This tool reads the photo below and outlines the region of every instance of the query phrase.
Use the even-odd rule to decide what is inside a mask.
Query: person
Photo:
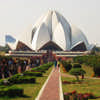
[[[58,69],[60,67],[60,63],[58,61]]]
[[[18,68],[18,73],[21,73],[22,72],[21,68],[21,65],[19,65]]]
[[[30,64],[26,66],[26,70],[24,71],[29,71],[30,69]]]
[[[57,66],[57,60],[55,60],[54,63],[55,69]]]

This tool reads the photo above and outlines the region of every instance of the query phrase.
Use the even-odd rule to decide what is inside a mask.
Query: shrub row
[[[4,80],[5,79],[1,79],[0,81],[0,85],[10,85],[15,84],[28,83],[35,83],[35,78],[37,77],[33,76],[25,76],[22,74],[17,74],[15,75],[14,75],[11,77]]]
[[[13,76],[8,79],[8,83],[9,82],[12,84],[27,83],[35,83],[35,77],[33,76],[25,76],[22,74],[17,74]]]
[[[42,73],[40,72],[33,72],[27,71],[22,74],[25,76],[38,76],[36,77],[40,76],[38,77],[42,76]]]
[[[32,69],[33,72],[27,71],[21,74],[17,74],[12,76],[13,77],[8,77],[10,78],[3,80],[2,78],[0,81],[0,85],[7,85],[14,84],[27,83],[35,83],[35,78],[38,77],[42,76],[42,72],[45,72],[48,68],[52,66],[54,64],[51,62],[46,64],[45,64],[38,67]]]
[[[19,74],[13,75],[13,76],[6,79],[5,80],[3,79],[0,80],[0,97],[7,96],[12,97],[19,96],[23,96],[23,89],[13,86],[6,87],[8,86],[5,87],[4,85],[20,84],[23,83],[35,83],[35,78],[38,77],[42,76],[42,72],[46,72],[44,71],[46,70],[54,64],[52,63],[47,63],[49,64],[45,64],[38,67],[31,69],[34,71],[32,72],[27,71],[21,74]]]
[[[8,87],[0,87],[0,97],[2,97],[6,95],[6,96],[11,97],[19,96],[23,96],[24,91],[23,90],[23,89],[18,87],[12,86]]]
[[[49,63],[41,65],[32,69],[33,72],[44,72],[50,68],[53,64],[53,62],[49,62]]]

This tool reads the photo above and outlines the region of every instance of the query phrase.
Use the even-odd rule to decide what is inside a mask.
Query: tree
[[[77,80],[78,82],[79,80],[79,75],[84,75],[86,72],[81,68],[73,68],[68,72],[72,75],[76,75],[75,76]]]
[[[64,61],[61,61],[62,64],[68,73],[71,69],[72,67],[72,64],[68,62]]]
[[[100,76],[100,63],[99,63],[95,64],[95,66],[93,68],[94,71],[96,76]]]
[[[81,64],[77,63],[76,62],[73,66],[73,68],[81,68],[82,67]]]

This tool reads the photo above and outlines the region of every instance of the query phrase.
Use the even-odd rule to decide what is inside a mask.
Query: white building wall
[[[45,24],[43,23],[36,32],[35,34],[32,42],[32,46],[33,50],[38,50],[44,45],[48,42],[50,41],[50,35],[47,28]]]

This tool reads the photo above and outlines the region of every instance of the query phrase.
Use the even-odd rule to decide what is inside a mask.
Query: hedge
[[[38,76],[36,77],[41,76],[42,76],[42,73],[40,72],[33,72],[27,71],[22,74],[25,76]]]
[[[53,65],[53,64],[51,61],[50,63],[44,64],[38,67],[33,68],[32,71],[34,72],[31,72],[27,71],[21,74],[16,74],[11,77],[8,78],[4,80],[2,78],[0,81],[0,85],[9,85],[12,84],[10,85],[14,84],[27,83],[35,83],[36,76],[37,77],[38,77],[42,76],[42,72],[46,72],[44,71],[49,70],[47,69]]]
[[[22,76],[18,74],[16,75],[15,75],[9,78],[8,81],[13,84],[28,83],[35,83],[35,78],[37,77],[31,76]]]
[[[47,69],[48,71],[49,67],[51,67],[53,64],[53,62],[49,62],[49,63],[38,66],[39,67],[32,68],[32,71],[37,72],[43,72],[44,73]]]
[[[24,92],[25,91],[21,88],[13,86],[9,87],[3,87],[1,88],[0,86],[0,97],[5,96],[13,97],[18,96],[23,96]]]

